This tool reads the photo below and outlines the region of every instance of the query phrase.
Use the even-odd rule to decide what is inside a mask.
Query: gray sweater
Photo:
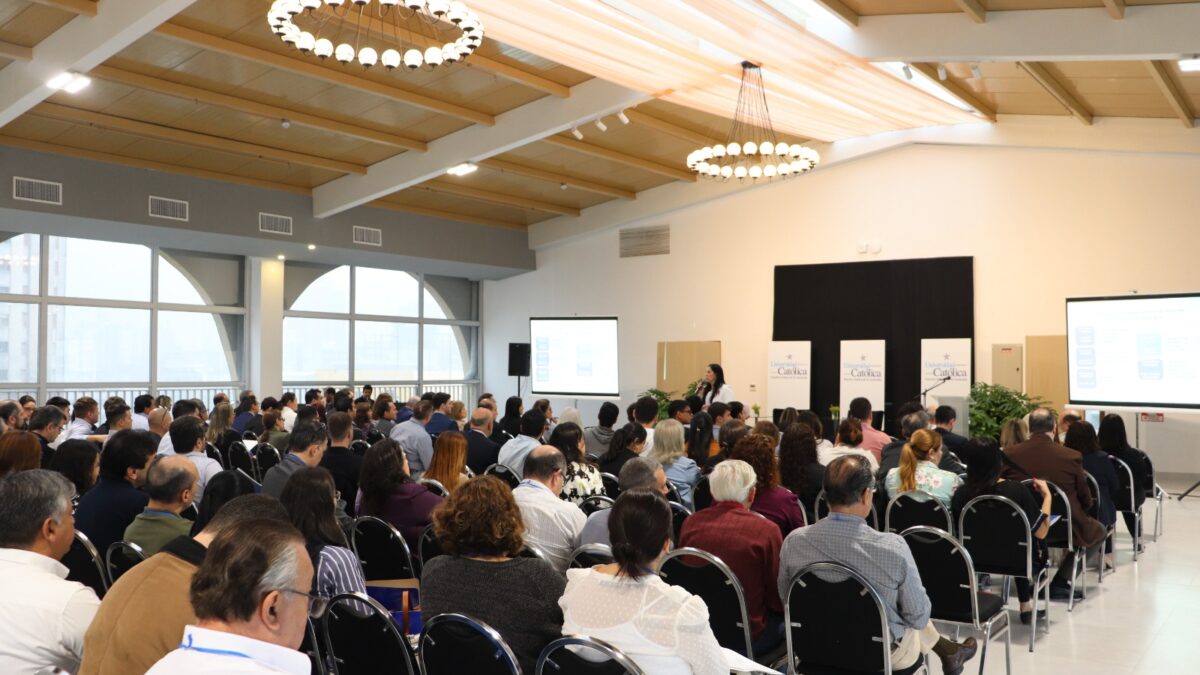
[[[586,428],[583,434],[585,443],[586,452],[598,457],[606,453],[609,448],[614,431],[611,427],[594,426]]]
[[[546,644],[561,636],[563,617],[558,601],[565,591],[566,579],[543,560],[531,558],[516,558],[501,562],[485,562],[443,555],[428,561],[422,572],[420,598],[423,620],[427,621],[439,613],[462,613],[482,621],[498,631],[514,652],[524,673],[534,673],[537,657]]]

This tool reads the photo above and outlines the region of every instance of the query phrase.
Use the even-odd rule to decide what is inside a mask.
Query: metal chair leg
[[[1011,615],[1006,615],[1005,634],[1005,647],[1006,669],[1006,675],[1011,675],[1012,671],[1011,664],[1011,630],[1012,626],[1011,621]],[[1035,596],[1034,609],[1036,615],[1036,598]]]
[[[991,634],[991,624],[989,623],[983,627],[983,644],[979,652],[979,675],[984,675],[984,671]]]

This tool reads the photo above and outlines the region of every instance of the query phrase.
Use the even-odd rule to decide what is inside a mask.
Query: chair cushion
[[[862,671],[845,669],[831,666],[812,664],[805,664],[803,663],[793,670],[797,675],[863,675]],[[905,669],[893,669],[893,675],[911,675],[919,671],[925,664],[925,658],[923,654],[915,664]]]
[[[977,601],[980,621],[985,622],[1004,609],[1004,604],[1000,596],[991,593],[979,592],[977,596]],[[936,606],[932,615],[932,619],[962,623],[973,623],[973,618],[970,614],[969,608],[965,611],[959,612],[941,613]]]

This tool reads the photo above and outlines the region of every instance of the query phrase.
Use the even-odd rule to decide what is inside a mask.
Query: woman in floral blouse
[[[604,485],[598,468],[587,461],[582,430],[578,424],[571,422],[563,422],[556,426],[550,436],[548,444],[557,448],[564,454],[567,464],[561,498],[579,505],[589,496],[604,494]]]
[[[916,490],[920,490],[933,496],[948,508],[954,491],[962,484],[961,478],[956,474],[937,468],[943,453],[940,434],[923,429],[913,433],[909,441],[903,446],[899,467],[889,470],[884,481],[889,499],[893,499],[899,494]]]

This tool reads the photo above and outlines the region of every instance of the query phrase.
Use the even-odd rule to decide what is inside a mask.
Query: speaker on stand
[[[521,398],[521,377],[530,377],[531,359],[531,343],[509,343],[508,360],[508,375],[517,377],[517,396]]]

